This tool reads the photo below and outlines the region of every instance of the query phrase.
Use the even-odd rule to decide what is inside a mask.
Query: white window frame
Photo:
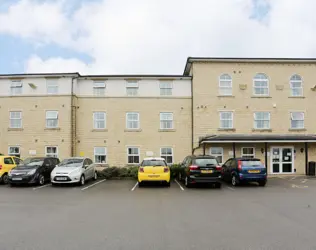
[[[223,164],[224,162],[224,151],[223,147],[211,147],[209,150],[209,154],[212,156],[217,157],[215,158],[220,157],[222,158],[222,162],[218,161],[218,163]],[[217,154],[213,154],[212,152],[212,149],[220,149],[221,151],[221,153],[219,154],[215,153]]]
[[[160,157],[165,159],[166,163],[169,164],[173,164],[174,162],[174,157],[173,148],[171,147],[161,147],[160,150]],[[162,150],[164,149],[171,149],[171,154],[163,154]],[[167,157],[171,157],[172,161],[170,162],[167,161]]]
[[[174,116],[172,112],[160,112],[160,129],[165,130],[175,129],[174,128]],[[164,120],[162,119],[164,115],[167,115],[165,114],[171,115],[172,120],[171,118],[171,120],[169,119],[164,119]],[[171,126],[170,128],[166,127],[164,127],[164,124],[169,124],[167,123],[171,122]]]
[[[266,111],[258,111],[253,113],[254,121],[254,129],[270,129],[271,127],[271,116],[270,112]],[[268,113],[269,117],[269,119],[267,120],[262,120],[256,119],[256,114],[258,113]],[[261,128],[257,127],[257,121],[269,121],[269,126],[266,128]]]
[[[107,164],[107,148],[105,147],[94,147],[94,162],[97,163]],[[105,156],[105,160],[104,162],[100,162],[97,158],[97,156]],[[96,153],[97,149],[98,149],[102,149],[104,150],[104,154],[101,154],[97,152]]]
[[[10,156],[14,156],[20,158],[21,154],[21,150],[20,146],[9,146],[8,149],[8,155]],[[18,153],[11,153],[11,149],[10,151],[11,148],[18,148]]]
[[[241,150],[241,157],[244,158],[255,158],[255,147],[242,147]],[[243,149],[252,149],[253,151],[253,153],[251,154],[246,153],[242,152],[245,150]]]
[[[221,111],[219,112],[220,120],[220,128],[223,129],[233,129],[234,127],[234,112],[230,111]],[[229,127],[223,127],[222,125],[222,121],[231,121],[231,126]],[[223,119],[222,116],[224,113],[228,113],[231,114],[231,119]]]
[[[128,146],[127,149],[127,164],[139,164],[140,162],[140,147],[136,146]],[[130,163],[129,161],[129,157],[131,156],[133,157],[138,156],[138,162],[136,162]],[[138,154],[129,154],[129,149],[136,149],[134,148],[138,149]]]
[[[96,129],[106,129],[107,125],[106,112],[102,111],[97,111],[93,112],[93,128]],[[104,127],[100,128],[96,126],[97,122],[101,122],[103,121],[104,123]],[[104,119],[100,119],[96,118],[96,114],[104,114]]]
[[[291,93],[289,94],[293,97],[302,97],[304,93],[303,92],[303,81],[301,76],[297,74],[295,74],[291,76],[290,81],[290,87]],[[294,90],[295,90],[298,89],[301,91],[301,94],[298,95],[294,94]],[[300,83],[300,87],[293,87],[293,82],[294,84],[296,83]],[[296,78],[297,77],[301,80],[295,79],[293,78]]]
[[[232,78],[229,74],[225,73],[225,74],[220,75],[219,80],[219,95],[222,96],[232,96],[233,92]],[[228,92],[227,94],[225,90],[230,90],[229,94]],[[221,86],[227,84],[228,82],[229,86]]]
[[[96,80],[94,81],[93,82],[93,95],[96,96],[103,96],[105,95],[106,85],[105,81],[100,80]]]
[[[301,111],[294,111],[290,112],[291,125],[290,123],[291,130],[292,129],[304,129],[305,127],[305,113]],[[301,127],[293,127],[292,121],[301,121],[303,122],[303,126]],[[303,119],[302,120],[296,119],[295,120],[293,114],[295,113],[299,113],[303,115]]]
[[[46,82],[47,94],[51,95],[55,95],[58,94],[59,88],[58,79],[54,79],[56,78],[52,79],[46,79]]]
[[[45,121],[46,119],[46,128],[58,128],[59,122],[59,118],[58,120],[59,114],[59,112],[55,110],[46,110]],[[57,121],[56,126],[47,126],[49,125],[48,122],[50,120],[55,120]],[[55,115],[54,117],[48,117],[48,114],[49,112],[53,113],[54,111]]]
[[[269,87],[269,79],[267,75],[263,73],[259,73],[255,75],[253,79],[253,95],[256,96],[269,96],[270,92]],[[256,93],[256,89],[267,89],[267,93],[265,94],[258,94]],[[258,82],[265,82],[267,86],[266,87],[256,86],[255,87],[257,81]],[[260,76],[264,76],[264,79],[258,78],[256,78]]]
[[[17,95],[21,95],[23,90],[23,84],[21,80],[13,80],[11,81],[10,90],[10,94],[14,96]]]
[[[138,92],[139,88],[138,81],[127,81],[126,84],[126,95],[129,96],[138,96]]]
[[[10,128],[22,128],[22,111],[10,111],[9,116],[10,114],[9,120],[10,118],[10,125],[9,123]],[[16,120],[20,121],[20,122],[19,126],[12,126],[12,121],[18,121]],[[16,113],[20,115],[20,117],[18,118],[12,117],[12,113]]]
[[[140,116],[139,112],[127,112],[126,115],[126,129],[131,130],[136,129],[140,129]],[[129,120],[128,117],[129,114],[137,114],[137,120]],[[137,125],[139,125],[135,128],[133,128],[129,127],[129,122],[137,122]]]
[[[172,96],[173,92],[172,94],[173,86],[173,82],[171,81],[161,81],[159,82],[160,94],[162,96]]]
[[[58,158],[58,146],[45,146],[45,156],[48,157],[54,157]],[[56,153],[55,154],[51,153],[48,153],[47,150],[49,148],[56,148]]]

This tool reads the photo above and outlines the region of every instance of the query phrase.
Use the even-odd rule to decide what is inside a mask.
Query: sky
[[[310,0],[120,0],[0,0],[0,74],[31,73],[78,72],[82,74],[182,74],[187,57],[316,57],[316,0]]]

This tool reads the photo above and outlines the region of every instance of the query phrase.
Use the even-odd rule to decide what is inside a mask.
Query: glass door
[[[294,151],[293,147],[273,147],[271,150],[271,154],[272,160],[271,158],[272,164],[272,173],[293,173],[293,167],[294,163],[293,165],[294,154],[293,156]]]

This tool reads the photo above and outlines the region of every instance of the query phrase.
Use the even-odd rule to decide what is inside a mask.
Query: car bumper
[[[80,176],[54,176],[52,177],[51,178],[51,183],[58,184],[65,184],[69,183],[69,184],[73,183],[77,183],[80,182]],[[66,178],[66,180],[61,180],[58,178]]]
[[[249,175],[241,174],[243,175],[239,175],[239,177],[240,181],[249,182],[264,181],[268,180],[267,179],[267,175],[263,174],[259,175]]]
[[[160,182],[170,182],[170,173],[165,173],[153,174],[143,173],[139,173],[138,176],[138,182],[146,182],[144,181],[153,182],[157,181]]]
[[[23,176],[11,176],[7,177],[9,178],[9,183],[14,184],[33,184],[37,182],[37,175],[35,175],[29,176],[25,175]]]
[[[216,183],[221,182],[221,176],[215,177],[202,177],[190,176],[190,183]]]

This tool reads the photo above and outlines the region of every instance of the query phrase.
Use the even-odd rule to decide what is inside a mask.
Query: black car
[[[50,175],[52,171],[60,162],[58,158],[50,157],[31,157],[24,160],[22,165],[19,165],[11,170],[9,173],[9,182],[11,185],[22,184],[35,184],[44,185],[46,181],[50,181]]]
[[[190,187],[194,184],[201,183],[206,183],[215,184],[216,187],[219,188],[221,187],[221,167],[218,162],[216,157],[210,156],[197,156],[193,155],[191,156],[187,156],[184,160],[181,165],[178,177],[179,181],[184,181],[186,187]]]

